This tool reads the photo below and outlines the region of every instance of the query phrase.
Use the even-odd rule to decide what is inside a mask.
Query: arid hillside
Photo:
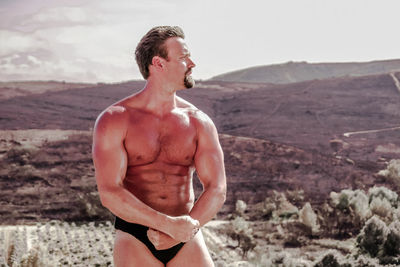
[[[3,224],[22,223],[52,219],[71,221],[83,221],[112,219],[111,215],[100,205],[94,175],[94,170],[91,158],[91,132],[70,130],[9,130],[0,132],[0,186],[2,193],[0,197],[0,212]],[[261,202],[274,191],[287,193],[292,203],[300,207],[309,202],[316,206],[323,204],[331,191],[338,192],[346,188],[356,188],[365,190],[374,185],[388,185],[391,189],[396,187],[375,174],[386,166],[383,162],[357,162],[357,166],[346,158],[337,158],[307,151],[293,147],[253,138],[239,137],[221,134],[220,139],[224,151],[229,190],[226,203],[220,215],[226,215],[233,210],[237,200],[244,200],[251,205]],[[200,183],[196,180],[195,185],[197,197],[201,191]]]
[[[367,149],[367,143],[374,147],[378,145],[389,146],[395,149],[400,145],[398,139],[400,123],[398,119],[400,114],[400,89],[395,86],[400,78],[400,72],[394,75],[386,74],[348,78],[340,78],[317,81],[309,81],[284,85],[271,85],[259,83],[201,82],[197,84],[196,88],[180,92],[181,96],[188,100],[210,115],[220,132],[236,136],[252,137],[295,146],[307,150],[316,150],[323,154],[344,153],[351,157],[376,160],[380,155],[376,154],[374,149]],[[106,84],[89,87],[47,92],[16,97],[0,101],[0,130],[39,129],[90,130],[97,116],[104,108],[118,100],[139,90],[145,85],[141,80],[117,84]],[[348,141],[353,144],[351,150],[346,150]]]
[[[395,72],[400,70],[400,60],[385,60],[381,61],[361,62],[337,63],[318,63],[296,62],[290,62],[279,64],[253,67],[239,70],[219,75],[210,79],[216,81],[241,82],[259,82],[279,84],[285,84],[310,80],[331,78],[349,76],[363,76]]]
[[[331,192],[349,188],[366,190],[373,185],[384,185],[397,191],[396,185],[376,174],[392,159],[400,158],[400,144],[399,137],[400,93],[395,83],[400,77],[398,72],[396,75],[385,74],[360,77],[351,77],[278,85],[259,83],[199,82],[196,88],[178,93],[209,114],[219,128],[221,144],[224,150],[229,189],[227,202],[222,213],[234,210],[235,201],[241,199],[249,203],[258,203],[276,191],[288,193],[291,202],[300,207],[307,201],[316,206],[321,205]],[[25,92],[21,95],[0,100],[0,163],[1,167],[0,178],[2,224],[6,223],[60,219],[72,221],[111,218],[100,206],[96,190],[91,157],[91,131],[96,117],[104,108],[121,98],[140,90],[144,84],[141,80],[117,84],[101,84],[63,90],[49,88],[40,93]],[[201,186],[197,182],[196,186],[198,194]]]
[[[94,84],[76,83],[70,83],[54,81],[14,81],[12,82],[0,82],[0,99],[6,99],[18,96],[23,96],[33,94],[38,94],[43,93],[49,91],[58,91],[65,90],[73,88],[81,88],[90,87]]]

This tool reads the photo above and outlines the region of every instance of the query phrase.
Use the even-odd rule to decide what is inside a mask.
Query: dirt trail
[[[396,76],[395,77],[395,73],[391,72],[393,73],[390,73],[390,77],[391,76],[393,80],[395,85],[397,88],[400,94],[400,83]]]
[[[351,132],[344,133],[343,136],[348,137],[350,137],[352,135],[361,134],[376,133],[385,131],[400,130],[400,126],[396,127],[386,128],[382,129],[370,130],[361,131]]]

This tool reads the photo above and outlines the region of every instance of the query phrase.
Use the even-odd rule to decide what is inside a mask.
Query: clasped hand
[[[189,216],[181,216],[177,217],[173,217],[173,222],[170,228],[169,234],[164,233],[150,228],[147,232],[147,235],[149,239],[153,244],[157,250],[167,249],[176,245],[181,242],[186,242],[192,239],[196,235],[199,230],[200,225],[199,221],[195,220]]]

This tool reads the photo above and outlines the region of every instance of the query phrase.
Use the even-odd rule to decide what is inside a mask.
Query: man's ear
[[[154,56],[152,59],[152,64],[157,70],[161,70],[164,69],[165,65],[165,59],[162,58],[158,56]]]

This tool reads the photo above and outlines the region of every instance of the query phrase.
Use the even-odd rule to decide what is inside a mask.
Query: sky
[[[111,83],[137,79],[142,79],[133,56],[136,45],[144,34],[151,28],[158,25],[180,25],[186,34],[186,42],[197,66],[193,71],[193,78],[204,80],[223,73],[254,66],[285,63],[289,61],[326,62],[360,62],[390,59],[400,59],[400,36],[398,32],[400,21],[400,0],[394,0],[191,0],[38,0],[0,0],[0,81],[27,80],[57,80],[71,82],[102,82]]]

